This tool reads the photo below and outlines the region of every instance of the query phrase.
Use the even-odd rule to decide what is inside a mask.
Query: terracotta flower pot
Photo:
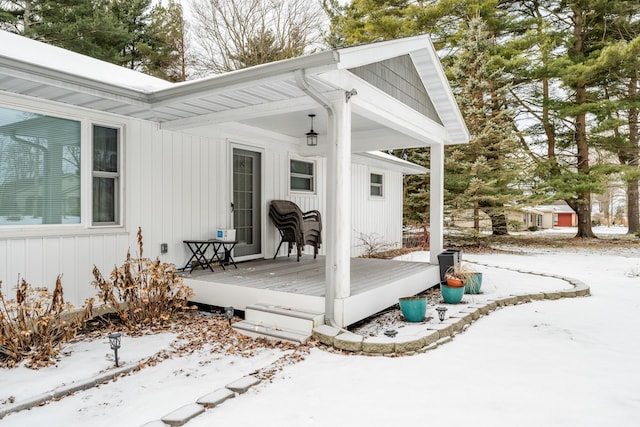
[[[448,276],[447,279],[447,286],[452,287],[462,287],[464,286],[464,282],[460,279],[458,279],[454,277]]]

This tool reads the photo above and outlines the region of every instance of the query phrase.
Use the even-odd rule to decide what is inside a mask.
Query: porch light
[[[437,307],[436,310],[438,313],[439,320],[442,321],[444,320],[447,309],[446,307]]]
[[[121,346],[121,333],[119,332],[115,332],[117,333],[112,333],[108,335],[110,346],[111,349],[114,350],[115,362],[115,366],[117,367],[119,366],[118,361],[118,350]]]
[[[315,116],[315,114],[309,114],[308,116],[310,117],[311,121],[311,127],[310,131],[306,133],[307,143],[308,146],[317,146],[317,143],[318,133],[313,130],[313,119]]]
[[[233,317],[234,313],[234,309],[232,306],[228,306],[224,308],[225,312],[225,316],[228,321],[229,325],[230,327],[231,325],[231,320]]]

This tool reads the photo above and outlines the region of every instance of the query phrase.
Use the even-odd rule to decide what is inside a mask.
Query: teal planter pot
[[[399,299],[399,303],[401,311],[404,317],[407,322],[422,322],[425,317],[427,305],[427,301],[426,297],[422,296],[413,296],[411,297],[404,297]]]
[[[482,281],[482,273],[469,273],[469,276],[466,282],[465,287],[465,294],[479,294],[481,289]]]
[[[441,289],[441,294],[443,299],[445,303],[450,304],[457,304],[461,301],[465,291],[465,287],[450,287],[445,284],[441,283],[440,287]]]

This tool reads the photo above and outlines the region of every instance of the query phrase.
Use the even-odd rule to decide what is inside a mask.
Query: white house
[[[402,174],[426,173],[426,169],[378,151],[395,148],[431,147],[431,243],[432,263],[442,248],[443,145],[468,142],[468,133],[434,49],[427,35],[330,51],[259,66],[199,80],[174,84],[6,32],[0,32],[0,279],[6,295],[21,276],[35,286],[53,286],[56,275],[62,274],[66,299],[77,305],[93,295],[91,269],[94,264],[106,273],[122,262],[128,248],[136,248],[136,229],[142,226],[146,256],[183,265],[189,256],[182,240],[212,238],[217,227],[234,228],[243,236],[235,251],[235,261],[272,258],[279,242],[279,234],[267,216],[271,199],[290,199],[304,210],[317,209],[323,214],[322,279],[324,294],[311,305],[325,313],[329,323],[343,326],[396,302],[398,296],[437,284],[437,274],[431,272],[406,286],[398,285],[375,298],[374,304],[356,300],[357,314],[345,315],[352,292],[352,257],[359,254],[357,235],[375,233],[388,243],[402,242]],[[221,300],[194,278],[185,278],[201,297],[216,305],[234,304],[241,309],[248,303],[229,290]],[[317,146],[307,146],[305,134],[311,130],[309,115],[315,113],[314,130],[319,134]],[[246,298],[269,298],[242,291]]]
[[[557,227],[573,227],[577,226],[577,215],[575,211],[563,201],[548,205],[539,205],[531,207],[523,207],[512,217],[515,219],[522,219],[525,229],[534,226],[540,229],[551,229]]]

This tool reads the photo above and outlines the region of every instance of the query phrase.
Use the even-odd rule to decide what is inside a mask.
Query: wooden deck
[[[240,310],[251,304],[258,303],[265,303],[325,313],[325,258],[320,256],[315,260],[310,256],[303,256],[298,263],[294,257],[284,257],[238,263],[238,270],[231,265],[224,270],[218,266],[213,274],[207,270],[197,270],[184,276],[185,284],[193,288],[195,292],[194,302],[220,306],[232,306]],[[345,299],[337,299],[334,306],[336,321],[344,327],[397,303],[399,297],[413,295],[436,285],[439,280],[439,269],[437,265],[425,263],[357,258],[351,258],[351,296]]]

